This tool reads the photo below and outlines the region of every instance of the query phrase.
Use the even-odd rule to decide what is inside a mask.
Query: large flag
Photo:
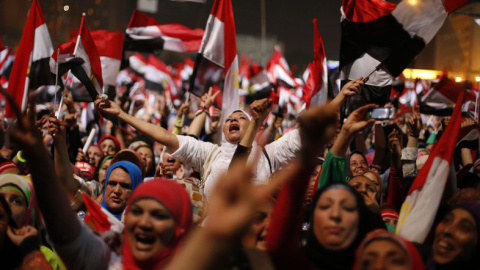
[[[107,85],[115,86],[116,82],[116,77],[120,69],[120,67],[123,51],[124,35],[120,32],[116,32],[104,30],[98,30],[90,32],[92,38],[94,42],[100,57],[103,83]]]
[[[19,46],[17,52],[15,60],[13,64],[8,86],[8,91],[22,110],[26,110],[27,100],[27,94],[29,89],[35,89],[39,86],[47,84],[53,84],[53,77],[48,66],[50,56],[52,56],[53,48],[49,33],[38,0],[33,0]],[[14,118],[15,116],[8,103],[6,105],[6,118]]]
[[[327,65],[327,61],[323,44],[318,28],[317,23],[317,19],[313,19],[314,27],[314,60],[310,66],[309,65],[310,71],[307,80],[303,88],[303,98],[306,102],[307,109],[311,103],[318,105],[322,105],[326,103],[327,99],[327,83],[328,75],[327,77],[328,70]]]
[[[201,29],[191,29],[185,26],[178,24],[168,24],[162,25],[155,19],[135,9],[126,30],[125,49],[130,51],[151,52],[163,50],[182,52],[189,52],[198,51],[205,31]]]
[[[223,68],[224,81],[222,89],[222,113],[223,119],[239,107],[239,102],[238,60],[236,42],[235,27],[231,0],[215,0],[209,17],[207,23],[206,28],[198,54],[193,72],[191,77],[189,91],[200,97],[203,93],[193,90],[201,62],[209,62]],[[212,73],[208,76],[214,78],[217,73],[213,68],[208,68],[205,74]],[[208,90],[208,87],[204,87],[203,91]]]
[[[159,91],[159,92],[168,91],[171,93],[177,93],[176,85],[172,79],[170,70],[169,70],[168,66],[159,59],[154,56],[150,54],[148,59],[148,63],[145,74],[145,88],[147,89]]]
[[[342,83],[367,75],[378,68],[377,72],[373,72],[362,93],[368,103],[377,103],[382,105],[388,101],[393,77],[397,77],[424,48],[432,39],[443,24],[449,14],[469,0],[403,0],[397,5],[381,0],[343,0],[342,7],[342,34],[340,60],[340,64]]]
[[[428,159],[411,186],[406,199],[402,206],[397,227],[397,233],[412,242],[423,243],[434,221],[447,181],[451,167],[452,159],[459,133],[461,116],[461,106],[465,96],[465,92],[460,92],[456,103],[457,105],[451,117],[449,124],[442,135],[440,139],[435,145]]]

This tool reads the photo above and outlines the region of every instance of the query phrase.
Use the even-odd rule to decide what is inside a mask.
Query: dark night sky
[[[328,59],[338,59],[340,36],[340,11],[341,1],[333,0],[266,0],[267,20],[267,36],[274,36],[285,44],[285,55],[289,63],[295,64],[312,61],[313,56],[313,19],[317,17],[320,32]],[[209,0],[204,4],[188,2],[176,2],[160,0],[158,13],[154,15],[161,23],[182,23],[190,27],[204,27],[214,0]],[[237,34],[246,34],[261,37],[261,16],[259,0],[232,0]]]

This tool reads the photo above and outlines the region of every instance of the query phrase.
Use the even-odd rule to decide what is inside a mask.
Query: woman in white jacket
[[[212,143],[200,141],[188,136],[174,135],[161,127],[138,119],[122,111],[118,105],[107,100],[97,99],[94,105],[103,116],[111,119],[117,118],[131,125],[139,131],[166,146],[167,150],[173,157],[177,158],[185,164],[191,166],[196,171],[200,172],[202,180],[205,186],[204,191],[207,197],[211,192],[221,173],[227,170],[238,144],[243,140],[241,144],[247,147],[253,144],[254,151],[257,146],[254,142],[258,129],[270,111],[271,103],[269,99],[258,100],[251,104],[252,117],[240,110],[234,111],[226,120],[223,126],[223,136],[222,145],[218,146]],[[276,141],[264,146],[264,154],[260,156],[253,180],[258,183],[263,183],[267,181],[270,174],[295,157],[295,153],[300,149],[300,139],[298,130],[294,130]]]

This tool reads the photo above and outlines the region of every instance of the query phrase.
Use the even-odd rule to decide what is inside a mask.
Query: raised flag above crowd
[[[13,97],[22,110],[26,110],[29,89],[35,89],[42,85],[49,84],[53,84],[54,80],[49,67],[49,61],[53,51],[53,47],[44,17],[38,0],[33,0],[30,11],[16,55],[9,78],[8,90],[9,94]],[[10,118],[14,118],[15,116],[8,102],[6,105],[6,117]]]

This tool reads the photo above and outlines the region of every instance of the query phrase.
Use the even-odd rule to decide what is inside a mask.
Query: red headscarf
[[[124,234],[123,256],[122,261],[124,269],[160,269],[166,264],[175,253],[183,239],[190,229],[192,224],[192,207],[190,198],[185,189],[174,181],[158,178],[141,184],[134,191],[127,204],[125,215],[126,217],[133,202],[143,198],[153,199],[157,200],[169,209],[175,221],[175,237],[171,244],[163,248],[159,253],[155,255],[155,263],[147,266],[140,266],[135,262],[127,235],[128,229],[125,227]]]
[[[360,261],[359,261],[361,254],[365,247],[373,241],[383,239],[391,241],[395,243],[404,249],[407,253],[409,257],[411,264],[411,269],[420,270],[424,270],[425,266],[421,256],[419,252],[412,242],[408,241],[397,235],[391,233],[385,230],[379,229],[368,234],[357,249],[356,254],[356,260],[353,269],[355,270],[359,269]]]
[[[113,141],[115,145],[116,151],[117,152],[121,150],[120,147],[120,143],[117,138],[111,135],[107,135],[105,136],[104,136],[99,140],[97,145],[100,146],[100,145],[104,140],[109,139]]]

